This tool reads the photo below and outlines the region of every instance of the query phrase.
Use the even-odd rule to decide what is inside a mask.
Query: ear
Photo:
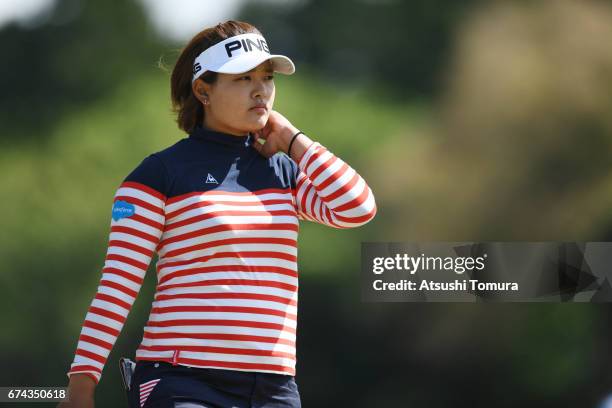
[[[204,83],[204,81],[198,79],[192,83],[192,90],[195,96],[200,102],[204,103],[208,98],[208,84]]]

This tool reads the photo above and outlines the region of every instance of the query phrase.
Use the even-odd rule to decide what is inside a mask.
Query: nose
[[[257,79],[253,81],[253,86],[252,97],[255,99],[262,99],[267,100],[271,92],[272,85],[264,80],[266,79]]]

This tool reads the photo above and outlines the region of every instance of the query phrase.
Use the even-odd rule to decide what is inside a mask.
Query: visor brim
[[[293,74],[295,71],[295,67],[292,61],[287,57],[282,55],[260,54],[254,54],[252,55],[244,54],[238,58],[233,59],[218,67],[213,68],[209,68],[209,70],[220,73],[237,74],[246,72],[256,67],[267,60],[271,60],[274,71],[282,74],[289,75]]]

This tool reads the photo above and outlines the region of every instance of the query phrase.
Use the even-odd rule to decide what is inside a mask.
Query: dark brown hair
[[[190,134],[197,124],[203,123],[204,113],[202,103],[195,96],[192,90],[193,64],[198,55],[208,48],[230,37],[242,34],[251,33],[261,34],[257,28],[246,22],[230,20],[212,27],[207,28],[195,35],[183,49],[180,54],[171,74],[171,91],[172,109],[177,115],[177,123],[179,128]],[[199,77],[207,83],[212,84],[217,80],[217,72],[207,71]]]

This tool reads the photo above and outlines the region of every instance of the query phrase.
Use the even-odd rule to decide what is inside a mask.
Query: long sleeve
[[[92,378],[98,383],[108,356],[122,329],[131,308],[141,288],[146,272],[160,239],[165,223],[164,209],[166,198],[164,194],[167,183],[167,173],[160,158],[153,154],[144,159],[141,164],[128,175],[115,192],[113,202],[108,245],[101,278],[95,295],[86,314],[79,338],[74,359],[67,374],[84,373]]]
[[[293,191],[296,209],[299,219],[312,221],[336,228],[348,228],[357,227],[367,223],[375,216],[377,209],[373,193],[363,178],[351,167],[324,147],[318,142],[313,142],[298,161],[296,170],[296,185]]]

